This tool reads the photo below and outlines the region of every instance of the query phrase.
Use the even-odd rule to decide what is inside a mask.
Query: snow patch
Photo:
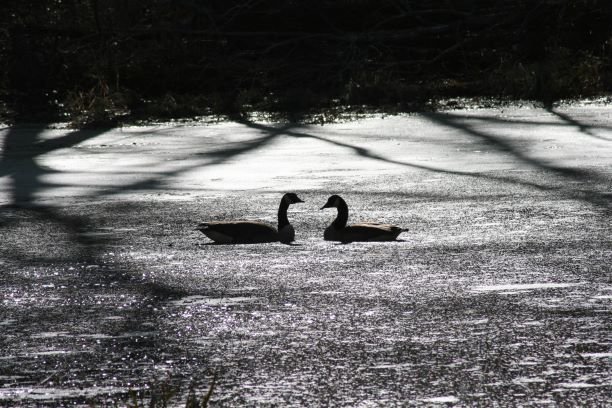
[[[405,369],[413,367],[413,364],[409,363],[401,363],[397,364],[389,363],[388,364],[382,363],[384,364],[379,364],[372,367],[374,369],[396,369],[398,370]]]
[[[231,297],[213,298],[206,296],[195,295],[193,296],[189,296],[176,300],[168,302],[176,306],[195,305],[208,305],[212,306],[227,305],[236,305],[242,303],[254,302],[258,300],[258,297]]]
[[[0,389],[0,401],[10,401],[28,399],[28,400],[45,401],[59,400],[63,398],[86,397],[90,398],[101,395],[110,395],[129,391],[125,388],[113,387],[94,387],[96,386],[82,389],[75,388],[67,389],[35,387],[27,388],[4,388]]]
[[[612,352],[607,352],[609,353],[603,352],[599,353],[584,353],[580,354],[581,357],[586,358],[612,358]]]
[[[524,377],[520,377],[512,381],[517,384],[541,383],[547,382],[544,379],[538,378],[537,377],[531,378]]]
[[[586,282],[579,282],[577,283],[541,283],[519,284],[488,285],[484,285],[476,286],[472,288],[472,292],[494,292],[513,291],[515,292],[507,292],[510,293],[518,293],[516,291],[527,291],[543,289],[551,289],[566,288],[584,285]]]
[[[599,385],[581,382],[569,382],[567,383],[560,383],[557,385],[566,388],[591,388],[596,387]]]
[[[421,400],[425,402],[438,403],[455,403],[460,402],[458,398],[454,396],[443,396],[441,397],[436,397],[424,399]]]

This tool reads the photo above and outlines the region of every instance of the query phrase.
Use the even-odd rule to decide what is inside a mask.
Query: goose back
[[[359,224],[353,224],[339,229],[331,225],[324,231],[324,240],[347,242],[360,241],[394,241],[403,230],[399,227],[390,224],[372,223],[361,223]]]
[[[253,221],[222,221],[218,222],[213,222],[201,223],[198,227],[199,230],[212,240],[218,243],[232,244],[243,243],[257,243],[274,242],[279,240],[277,230],[273,226],[263,222]]]

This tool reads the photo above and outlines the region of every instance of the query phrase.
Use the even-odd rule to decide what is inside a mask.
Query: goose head
[[[287,205],[299,203],[303,203],[304,201],[299,198],[296,193],[286,193],[283,197],[282,199]]]
[[[321,209],[330,208],[334,207],[338,208],[341,204],[343,200],[340,196],[336,195],[331,195],[328,199],[326,203]]]

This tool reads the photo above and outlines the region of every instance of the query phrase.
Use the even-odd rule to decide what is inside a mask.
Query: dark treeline
[[[371,109],[409,110],[421,108],[432,99],[459,96],[536,99],[547,103],[562,98],[594,96],[611,91],[612,9],[609,0],[339,0],[317,1],[270,0],[47,0],[4,0],[0,17],[0,94],[2,115],[18,120],[64,117],[78,122],[107,121],[119,117],[176,117],[211,113],[232,114],[252,110],[290,113],[329,110],[339,106],[366,106]]]

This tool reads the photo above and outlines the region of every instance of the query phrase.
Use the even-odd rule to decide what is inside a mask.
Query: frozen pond
[[[530,108],[475,110],[369,119],[323,126],[298,126],[248,122],[130,127],[108,131],[24,128],[0,129],[0,406],[124,406],[131,390],[147,398],[165,385],[180,389],[173,403],[183,407],[191,383],[203,395],[216,374],[212,406],[538,406],[573,405],[605,406],[610,396],[612,270],[612,116],[609,106],[573,106],[552,111]],[[199,221],[244,218],[275,222],[279,198],[286,191],[296,191],[305,203],[289,207],[289,218],[296,230],[296,244],[213,245],[195,227]],[[322,241],[323,230],[335,216],[332,210],[319,211],[330,194],[340,194],[348,201],[351,222],[374,220],[408,227],[397,242],[342,244]]]

